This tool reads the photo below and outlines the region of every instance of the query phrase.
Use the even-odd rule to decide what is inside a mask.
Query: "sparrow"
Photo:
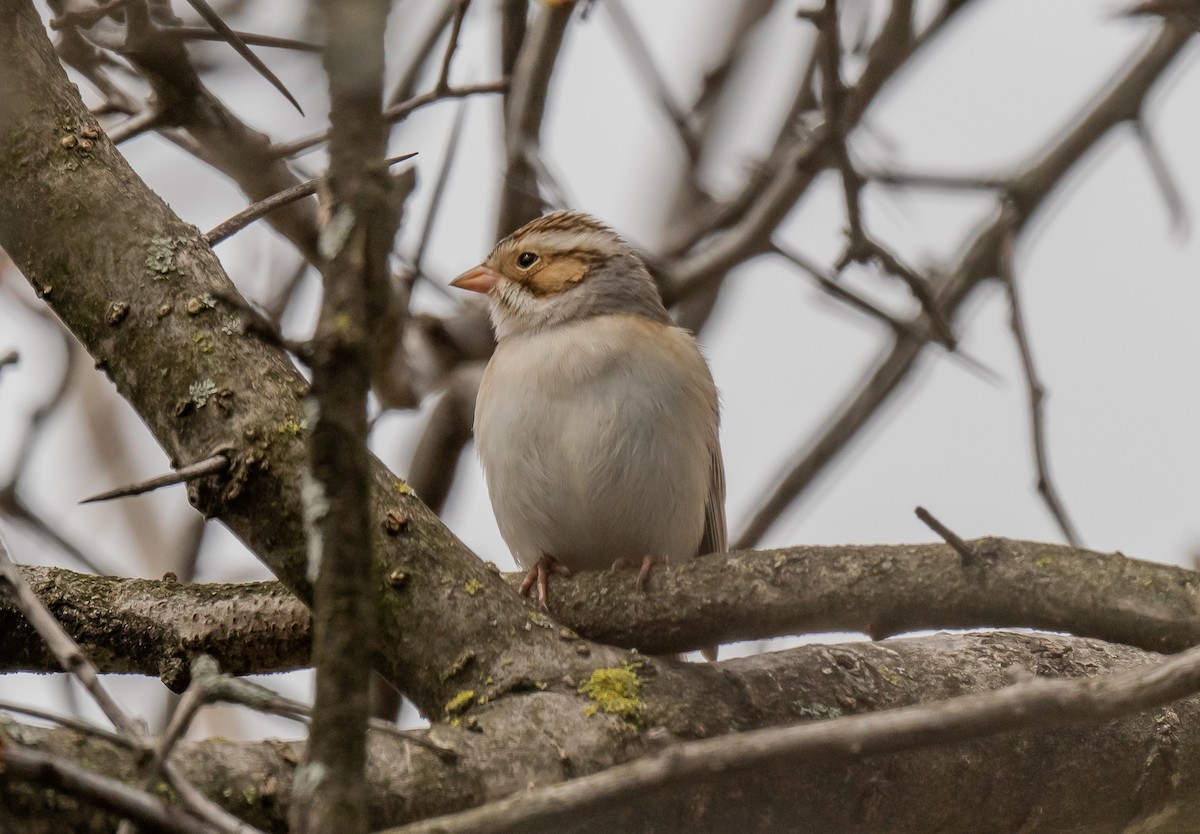
[[[692,335],[673,324],[647,268],[629,245],[609,227],[581,211],[559,211],[534,220],[499,242],[485,260],[453,280],[450,286],[485,294],[498,344],[482,376],[474,418],[474,434],[498,528],[518,563],[529,572],[521,588],[524,595],[537,583],[539,601],[546,606],[549,574],[641,563],[639,586],[644,585],[652,561],[685,559],[726,549],[725,478],[719,439],[719,396],[706,361]]]

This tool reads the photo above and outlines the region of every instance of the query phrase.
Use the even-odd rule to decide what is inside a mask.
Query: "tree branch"
[[[638,593],[630,576],[600,572],[560,578],[551,588],[550,601],[555,619],[585,637],[654,654],[677,652],[708,644],[819,632],[861,632],[880,638],[925,629],[1025,626],[1070,633],[1162,652],[1178,652],[1200,642],[1199,576],[1182,568],[1052,544],[988,538],[969,543],[975,558],[967,569],[955,549],[945,544],[800,547],[713,555],[655,569],[646,594]],[[238,675],[284,671],[308,666],[309,624],[307,609],[278,583],[204,584],[95,577],[58,569],[25,566],[20,569],[33,589],[103,671],[159,675],[176,692],[188,685],[188,665],[197,654],[212,654],[227,672]],[[58,668],[15,609],[0,605],[0,670],[47,672]],[[524,573],[506,577],[514,588]],[[397,517],[398,529],[409,522]]]
[[[1044,830],[1108,833],[1154,822],[1160,829],[1185,831],[1200,812],[1200,746],[1189,741],[1200,728],[1200,698],[1190,697],[1164,710],[1121,718],[1098,728],[1003,733],[962,745],[860,758],[838,767],[787,765],[692,781],[613,809],[608,830],[780,831],[797,821],[828,834],[868,830],[907,834],[928,831],[931,807],[942,829],[1016,831],[1037,807]],[[730,698],[735,707],[724,726],[703,715],[683,722],[687,735],[671,730],[677,714],[646,713],[646,721],[669,751],[681,749],[677,742],[734,728],[770,727],[907,706],[998,689],[1024,677],[1072,678],[1130,669],[1159,661],[1159,657],[1130,648],[1056,635],[996,632],[813,646],[718,664],[694,664],[704,696]],[[428,731],[437,742],[462,754],[454,765],[397,737],[372,735],[368,815],[374,828],[434,817],[510,795],[528,796],[528,784],[551,784],[598,770],[585,762],[582,737],[557,744],[549,739],[564,695],[556,684],[528,698],[507,701],[526,705],[518,714],[473,707],[459,728],[442,724]],[[278,830],[286,816],[302,742],[182,742],[172,759],[186,776],[219,802],[265,830]],[[137,767],[134,755],[112,744],[67,730],[30,727],[0,719],[0,744],[29,746],[77,762],[102,762],[106,774],[128,782]],[[61,802],[35,785],[0,773],[0,804],[24,831],[112,830],[104,827],[83,828],[91,809]],[[672,665],[646,659],[660,674],[646,679],[645,691],[675,684],[661,679]],[[598,830],[593,818],[583,815],[561,827],[561,832]],[[583,727],[604,722],[598,715]]]
[[[999,248],[1003,238],[1015,228],[1024,228],[1071,169],[1112,128],[1138,116],[1143,99],[1194,33],[1177,22],[1165,24],[1159,34],[1118,74],[1099,98],[1070,120],[1064,135],[1050,142],[1019,176],[1012,178],[1008,195],[1016,211],[1011,215],[998,209],[970,240],[958,261],[933,287],[936,304],[948,320],[985,280],[997,275]],[[926,322],[921,325],[927,332],[923,340],[901,337],[878,360],[855,391],[851,392],[826,422],[826,426],[809,443],[756,505],[759,509],[733,545],[734,549],[751,548],[874,416],[906,380],[933,335]]]

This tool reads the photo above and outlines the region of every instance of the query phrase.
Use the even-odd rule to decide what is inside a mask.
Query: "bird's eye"
[[[527,251],[519,254],[517,258],[517,265],[523,269],[527,269],[537,262],[539,256],[535,253]]]

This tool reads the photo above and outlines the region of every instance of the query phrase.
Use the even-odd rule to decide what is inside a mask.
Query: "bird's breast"
[[[589,320],[501,343],[485,373],[476,410],[476,438],[494,510],[503,535],[520,563],[528,566],[547,554],[578,570],[608,567],[615,559],[682,558],[695,555],[703,527],[710,445],[716,429],[715,393],[704,362],[690,336],[678,329],[626,315]]]

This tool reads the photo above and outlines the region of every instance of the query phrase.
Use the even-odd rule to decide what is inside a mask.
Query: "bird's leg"
[[[650,573],[654,558],[650,555],[645,555],[639,570],[637,585],[638,591],[644,591],[649,578]]]
[[[528,596],[535,583],[538,589],[538,599],[543,609],[548,609],[548,579],[551,574],[566,576],[570,575],[570,570],[563,565],[554,557],[545,553],[535,566],[531,568],[520,586],[519,593],[523,596]]]

